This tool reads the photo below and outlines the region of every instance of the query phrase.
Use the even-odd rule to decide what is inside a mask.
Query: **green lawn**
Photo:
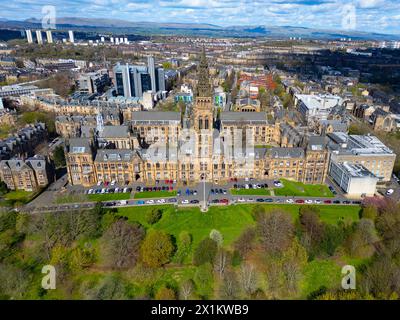
[[[134,198],[137,199],[154,198],[173,197],[177,195],[177,191],[150,191],[152,192],[147,191],[145,192],[139,192],[135,193]]]
[[[304,277],[301,283],[301,291],[303,298],[307,298],[308,295],[324,286],[327,288],[341,288],[341,280],[342,276],[341,271],[341,267],[335,261],[329,260],[313,260],[306,265],[304,272]]]
[[[12,206],[16,203],[18,203],[25,204],[29,202],[35,197],[37,193],[35,192],[30,192],[22,190],[14,190],[16,191],[11,191],[5,194],[0,202],[0,206]]]
[[[129,221],[138,222],[148,228],[153,228],[163,230],[177,238],[182,231],[187,231],[192,234],[194,246],[205,237],[207,237],[212,229],[217,229],[224,235],[224,245],[229,246],[242,232],[247,227],[255,224],[251,213],[252,209],[255,205],[241,205],[218,207],[210,207],[208,212],[202,213],[199,208],[179,208],[168,206],[159,206],[163,211],[163,215],[160,221],[151,227],[145,221],[145,216],[147,212],[154,209],[154,206],[147,206],[123,208],[118,208],[118,213],[122,216],[127,217]],[[359,206],[319,206],[321,213],[321,219],[328,223],[336,224],[338,221],[346,219],[353,221],[358,220]],[[287,211],[292,216],[294,220],[298,218],[300,205],[280,205],[262,205],[269,212],[275,209],[279,209]]]
[[[276,196],[298,196],[321,197],[335,197],[326,185],[312,185],[281,179],[281,181],[284,186],[283,188],[274,188],[274,192]]]
[[[262,188],[263,189],[230,189],[231,194],[234,195],[262,195],[260,196],[270,195],[270,191]]]
[[[111,193],[107,194],[93,194],[87,195],[88,199],[91,201],[102,201],[121,200],[126,200],[130,199],[130,193]]]

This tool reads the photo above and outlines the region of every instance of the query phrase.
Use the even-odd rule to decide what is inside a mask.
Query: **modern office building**
[[[37,42],[40,46],[41,45],[43,44],[42,34],[41,30],[36,30],[36,34]]]
[[[49,43],[53,43],[52,31],[51,30],[48,30],[46,31],[47,43],[51,44]]]
[[[149,66],[145,66],[124,64],[118,64],[113,68],[116,92],[118,96],[123,96],[127,98],[134,97],[142,97],[144,92],[151,91],[154,93],[160,91],[165,91],[165,79],[164,70],[161,68],[154,68],[154,61],[149,58]]]
[[[347,162],[339,163],[332,160],[329,165],[329,174],[336,183],[348,196],[352,197],[373,196],[376,191],[376,186],[379,179],[367,169],[363,166],[358,164],[352,164]]]
[[[104,92],[105,88],[110,84],[110,80],[107,69],[103,69],[96,72],[85,73],[80,75],[77,81],[78,87],[80,92],[91,94],[98,93],[100,94]]]
[[[32,31],[30,30],[26,30],[26,34],[28,43],[33,43]]]
[[[156,78],[155,63],[154,58],[153,56],[149,56],[148,59],[148,70],[150,74],[151,80],[151,86],[152,90],[151,90],[154,94],[156,91]]]
[[[74,43],[74,32],[71,30],[68,31],[69,37],[69,41],[70,43]]]
[[[382,143],[377,137],[369,135],[351,135],[341,132],[335,132],[327,135],[330,139],[329,146],[331,154],[331,160],[337,163],[345,163],[357,165],[361,165],[371,172],[375,176],[379,179],[379,182],[389,182],[391,179],[396,156],[394,152]]]

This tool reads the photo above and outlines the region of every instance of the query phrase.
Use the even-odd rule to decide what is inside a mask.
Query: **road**
[[[359,205],[360,201],[346,199],[342,194],[338,193],[334,198],[312,197],[306,197],[302,196],[296,197],[289,196],[257,195],[232,195],[229,190],[233,187],[234,181],[224,185],[218,185],[211,183],[201,183],[192,187],[175,187],[179,195],[170,198],[162,197],[158,198],[132,199],[132,197],[123,204],[118,200],[102,201],[104,207],[114,208],[119,207],[130,207],[148,205],[158,205],[169,204],[181,207],[191,206],[202,207],[205,199],[207,207],[218,205],[227,205],[260,203],[271,204],[307,204],[305,203],[296,203],[296,200],[310,200],[312,204],[321,205],[337,205],[341,204],[354,205]],[[97,202],[82,202],[63,204],[54,204],[50,197],[46,196],[47,190],[24,208],[22,210],[28,212],[36,213],[53,212],[58,212],[93,208]],[[75,187],[69,186],[66,190],[67,193],[76,194],[84,194],[89,188]],[[64,176],[62,180],[59,180],[51,186],[52,190],[58,190],[62,189],[67,177]],[[249,183],[257,184],[260,183],[266,183],[266,181],[258,182],[259,181],[243,182],[239,181],[240,184]],[[222,199],[226,199],[227,204],[219,203]],[[92,189],[101,189],[105,186],[97,186]],[[135,193],[137,184],[133,186],[133,193]],[[273,182],[267,181],[268,185],[271,186]],[[159,182],[158,186],[167,186]],[[53,192],[52,197],[55,198],[54,191],[49,192]],[[323,203],[328,200],[331,203]],[[345,201],[349,203],[342,203]]]

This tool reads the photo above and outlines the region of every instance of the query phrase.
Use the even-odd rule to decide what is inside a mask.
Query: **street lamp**
[[[204,172],[201,176],[201,180],[203,181],[203,211],[205,212],[207,209],[206,201],[206,197],[205,190],[206,190],[205,185],[205,175]]]

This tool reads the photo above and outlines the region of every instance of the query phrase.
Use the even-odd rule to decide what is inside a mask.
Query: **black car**
[[[219,203],[219,200],[218,199],[214,199],[213,201],[212,199],[212,203]]]
[[[351,202],[346,200],[341,203],[345,204],[351,204]]]
[[[339,204],[342,202],[338,200],[334,200],[333,203],[334,204]]]
[[[272,203],[274,200],[270,198],[269,199],[265,199],[265,202],[270,203]]]
[[[359,205],[363,202],[359,201],[353,201],[352,204],[355,204]]]
[[[238,185],[236,184],[235,183],[233,187],[236,189],[238,188]]]
[[[136,186],[136,191],[139,192],[140,192],[141,188],[139,185],[137,188]]]
[[[264,199],[258,198],[260,199],[256,199],[256,202],[265,202]]]
[[[199,202],[199,200],[191,200],[190,203],[193,204],[198,204]]]

